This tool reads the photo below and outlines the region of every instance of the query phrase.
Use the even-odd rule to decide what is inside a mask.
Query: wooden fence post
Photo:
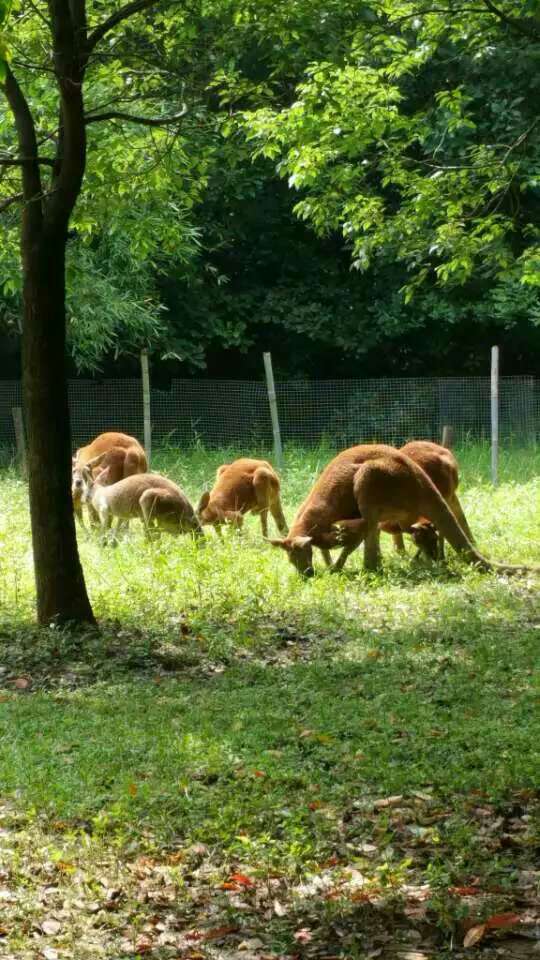
[[[448,449],[452,448],[454,440],[454,428],[449,425],[443,425],[442,441],[442,445]]]
[[[16,459],[23,476],[27,476],[26,446],[24,424],[22,409],[21,407],[15,407],[11,409],[14,427],[16,446]]]
[[[495,487],[498,483],[499,439],[499,346],[493,346],[491,352],[491,464],[492,482]]]
[[[270,408],[272,424],[274,444],[274,450],[276,465],[281,471],[283,463],[283,457],[280,428],[272,364],[271,355],[268,351],[263,354],[268,396]]]
[[[151,437],[152,433],[151,416],[150,380],[149,371],[148,351],[144,349],[141,352],[141,369],[142,377],[143,399],[144,435],[144,446],[148,463],[150,465],[151,453]]]

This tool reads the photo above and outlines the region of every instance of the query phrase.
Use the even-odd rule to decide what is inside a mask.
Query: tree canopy
[[[74,213],[68,252],[68,313],[71,350],[80,369],[97,369],[110,359],[149,346],[156,356],[172,358],[164,369],[203,370],[222,375],[255,372],[260,347],[275,344],[279,369],[289,374],[325,375],[332,347],[332,372],[421,373],[479,369],[487,336],[508,344],[509,363],[517,370],[527,369],[527,352],[540,346],[540,126],[538,122],[540,37],[539,2],[468,0],[411,3],[400,0],[297,0],[293,3],[262,0],[215,0],[193,7],[165,1],[139,17],[136,32],[127,21],[90,64],[86,96],[88,155],[85,189]],[[24,80],[39,120],[44,169],[49,161],[58,123],[48,90],[42,38],[46,27],[36,5],[16,0],[5,35],[13,67]],[[16,259],[19,168],[5,164],[0,184],[1,223],[9,239],[0,252],[3,322],[17,330],[20,285]],[[0,106],[0,159],[13,157],[13,125]],[[151,126],[126,120],[124,115],[177,117],[172,125]],[[88,14],[98,23],[106,8],[94,0]]]

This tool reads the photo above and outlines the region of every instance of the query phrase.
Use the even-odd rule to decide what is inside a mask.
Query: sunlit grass
[[[70,823],[70,858],[103,858],[112,842],[122,860],[127,850],[204,843],[212,852],[212,872],[220,881],[239,864],[260,877],[270,871],[291,883],[333,857],[353,864],[378,882],[388,874],[397,890],[403,881],[431,884],[435,921],[445,933],[454,923],[448,904],[448,885],[464,885],[475,875],[505,891],[502,908],[510,907],[517,863],[528,866],[533,841],[508,849],[489,839],[473,811],[480,801],[498,816],[516,796],[532,796],[538,780],[537,746],[540,728],[535,678],[538,664],[539,610],[537,579],[482,575],[451,555],[448,567],[416,565],[393,554],[390,538],[385,539],[383,572],[367,576],[362,571],[360,550],[343,576],[329,576],[318,561],[319,576],[304,584],[280,552],[262,541],[258,520],[248,519],[244,535],[219,539],[210,532],[200,548],[187,538],[168,538],[148,546],[136,524],[118,548],[103,547],[94,535],[79,532],[80,550],[90,595],[102,632],[81,634],[33,628],[33,578],[25,484],[9,469],[0,481],[0,636],[4,689],[0,697],[0,796],[13,798],[26,816],[42,815],[40,831],[58,819]],[[470,447],[457,452],[462,468],[461,500],[480,547],[487,556],[511,562],[540,562],[540,456],[536,450],[503,451],[498,489],[489,484],[489,448]],[[212,482],[216,467],[241,451],[169,450],[157,451],[153,465],[178,480],[194,503]],[[283,500],[288,521],[332,452],[289,449],[284,463]],[[428,839],[415,841],[390,813],[364,817],[376,798],[400,794],[410,806],[416,794],[433,798],[434,818],[420,821]],[[268,950],[293,952],[286,918],[268,931]],[[366,842],[374,847],[367,864],[357,850]],[[192,881],[183,879],[178,895],[180,903]],[[11,682],[19,676],[29,681],[20,691]],[[118,957],[114,935],[107,956]],[[91,849],[78,829],[92,834]]]

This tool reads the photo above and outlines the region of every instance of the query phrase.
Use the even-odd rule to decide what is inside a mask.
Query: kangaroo
[[[202,494],[197,510],[197,514],[202,524],[212,524],[221,536],[221,526],[226,522],[238,528],[242,526],[244,515],[249,512],[259,515],[263,537],[268,537],[268,513],[271,513],[279,531],[286,536],[288,529],[280,501],[280,482],[277,474],[268,461],[243,458],[218,467],[216,481],[211,491]]]
[[[107,432],[101,434],[86,446],[78,449],[72,459],[72,495],[74,512],[81,525],[84,526],[82,503],[83,481],[82,471],[83,467],[92,463],[94,469],[99,465],[109,468],[108,483],[112,484],[128,476],[146,471],[148,467],[145,451],[136,439],[126,434],[114,432]],[[87,503],[90,520],[94,524],[98,522],[97,517],[90,502]]]
[[[451,510],[470,543],[475,544],[474,538],[456,493],[459,482],[459,469],[457,460],[451,451],[445,447],[429,441],[412,441],[401,447],[400,451],[420,466],[430,478]],[[412,538],[418,548],[418,554],[423,553],[432,559],[444,559],[444,537],[436,532],[431,523],[419,522],[412,527]],[[400,552],[404,551],[403,536],[402,532],[388,524],[383,524],[382,529],[392,534],[395,547]]]
[[[313,547],[326,551],[338,546],[344,547],[332,570],[340,571],[349,555],[364,541],[364,569],[373,570],[380,566],[379,523],[396,524],[404,532],[410,532],[420,517],[430,521],[453,547],[469,563],[478,565],[481,569],[505,572],[528,572],[531,568],[524,566],[513,566],[491,562],[481,555],[469,541],[443,498],[427,474],[405,454],[387,445],[360,445],[342,452],[329,463],[296,514],[287,537],[269,541],[274,545],[285,550],[296,569],[306,577],[314,576]]]
[[[108,473],[110,467],[106,467],[95,477],[92,466],[88,463],[82,470],[84,484],[82,498],[84,503],[90,503],[98,516],[101,527],[104,532],[110,528],[114,518],[118,519],[117,530],[132,518],[142,519],[147,539],[151,540],[157,529],[176,534],[192,532],[195,536],[203,536],[202,528],[190,502],[178,486],[172,481],[158,474],[140,473],[129,476],[108,486]]]

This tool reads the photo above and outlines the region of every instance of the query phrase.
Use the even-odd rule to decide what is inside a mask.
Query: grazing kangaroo
[[[84,527],[82,504],[83,480],[82,471],[84,467],[92,465],[92,470],[97,469],[98,464],[109,468],[107,483],[112,484],[128,476],[147,471],[148,465],[145,451],[136,439],[126,434],[115,432],[108,432],[101,434],[86,446],[78,449],[72,459],[72,497],[75,516]],[[97,516],[94,511],[92,505],[87,503],[90,521],[97,524]]]
[[[192,533],[197,536],[203,536],[202,528],[191,504],[179,487],[172,481],[158,474],[142,473],[129,476],[108,486],[108,466],[94,477],[92,467],[89,463],[82,470],[84,487],[82,496],[83,502],[91,504],[97,515],[103,532],[109,529],[114,518],[118,519],[117,530],[131,519],[141,519],[144,525],[147,539],[151,539],[157,528],[173,534]]]
[[[280,501],[280,482],[277,474],[268,461],[242,458],[225,465],[220,466],[216,475],[216,481],[211,491],[202,494],[197,510],[198,516],[202,524],[212,524],[220,534],[222,524],[228,523],[238,527],[242,526],[244,515],[249,512],[259,515],[263,536],[268,537],[268,513],[271,513],[280,532],[286,536],[288,529]]]
[[[424,470],[448,505],[471,545],[475,543],[474,539],[456,492],[459,482],[459,469],[457,460],[451,451],[445,447],[429,441],[412,441],[400,448],[400,452],[406,455]],[[444,559],[444,537],[436,532],[430,523],[420,522],[412,527],[412,537],[420,551],[432,559]],[[387,524],[382,524],[382,530],[392,534],[396,548],[400,552],[404,550],[403,535],[401,531]]]
[[[338,546],[344,547],[332,570],[341,570],[351,552],[364,542],[364,566],[366,570],[377,569],[380,563],[379,523],[397,524],[403,532],[409,532],[421,517],[430,521],[466,561],[487,570],[506,572],[527,572],[531,568],[494,563],[483,557],[469,541],[443,498],[427,474],[405,454],[387,445],[360,445],[344,451],[328,464],[297,513],[286,539],[269,541],[286,551],[295,568],[305,576],[313,576],[313,546],[326,551]]]

